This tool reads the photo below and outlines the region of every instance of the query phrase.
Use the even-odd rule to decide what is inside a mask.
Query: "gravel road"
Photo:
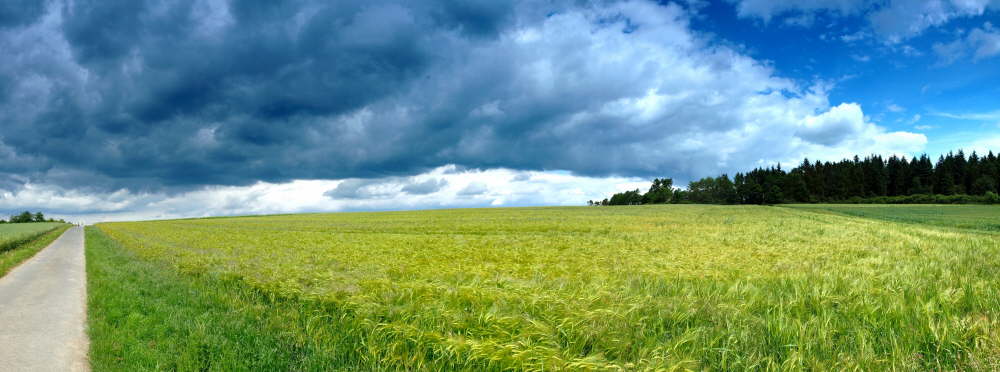
[[[48,247],[0,279],[0,368],[4,371],[89,371],[89,363],[87,359],[88,341],[85,329],[86,317],[86,288],[83,227],[76,226],[68,230]]]

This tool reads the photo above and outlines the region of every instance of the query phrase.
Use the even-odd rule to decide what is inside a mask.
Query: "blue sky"
[[[829,95],[832,102],[858,102],[873,120],[888,128],[921,132],[928,135],[927,153],[934,155],[968,146],[975,140],[1000,135],[1000,27],[1000,5],[996,2],[970,2],[972,9],[965,12],[949,7],[950,1],[888,2],[870,5],[863,1],[829,2],[831,6],[822,8],[823,1],[814,2],[817,8],[811,10],[791,9],[740,15],[739,5],[728,1],[713,1],[695,5],[700,15],[692,19],[693,28],[717,35],[721,42],[738,44],[749,56],[772,63],[778,74],[804,82],[829,81],[835,84]],[[914,26],[914,30],[903,37],[891,34],[877,22],[890,22],[898,19],[874,19],[873,14],[894,6],[910,8],[909,13],[942,20],[937,25]],[[969,36],[977,28],[992,39],[969,43]],[[845,14],[840,9],[847,4],[859,7],[853,13]],[[919,11],[928,4],[938,6],[937,11]],[[982,56],[976,57],[977,49],[983,49]],[[957,46],[953,49],[941,48],[950,44]]]
[[[679,186],[698,178],[809,158],[834,161],[857,154],[934,155],[956,149],[997,150],[1000,139],[1000,0],[677,0],[673,1],[479,0],[297,0],[266,2],[218,0],[4,1],[0,7],[0,48],[6,56],[0,73],[0,214],[29,209],[87,221],[265,213],[537,205],[580,205],[622,190],[646,187],[652,177],[672,177]]]

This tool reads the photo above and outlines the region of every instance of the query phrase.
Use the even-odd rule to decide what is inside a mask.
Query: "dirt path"
[[[85,331],[86,315],[86,289],[83,227],[72,227],[49,246],[0,279],[0,369],[7,371],[89,371],[89,364],[87,359],[88,341]]]

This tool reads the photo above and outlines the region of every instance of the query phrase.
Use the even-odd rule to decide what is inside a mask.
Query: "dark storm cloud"
[[[62,19],[49,29],[4,34],[5,49],[23,60],[0,75],[0,97],[7,112],[31,111],[2,128],[2,141],[19,153],[43,158],[32,177],[42,177],[47,170],[67,167],[93,172],[91,184],[137,188],[213,184],[244,184],[258,180],[281,181],[293,178],[325,178],[407,173],[438,164],[441,160],[404,150],[394,138],[400,131],[390,127],[364,127],[352,135],[330,123],[339,116],[412,89],[414,85],[429,78],[430,69],[451,60],[454,48],[465,48],[476,41],[495,39],[514,15],[512,3],[489,1],[453,1],[416,3],[383,1],[338,1],[234,2],[214,1],[81,1],[49,7]],[[0,5],[0,26],[32,24],[41,16],[44,3],[15,1]],[[25,175],[23,170],[7,166],[4,173]],[[13,89],[26,91],[19,100],[10,98]],[[46,39],[42,45],[27,42],[32,38]],[[60,53],[45,55],[46,49],[59,49]]]
[[[458,195],[465,196],[471,196],[480,195],[485,193],[489,191],[488,187],[484,183],[473,182],[468,185],[464,188],[458,192]]]
[[[323,194],[329,198],[338,199],[365,199],[379,196],[381,194],[370,189],[370,186],[374,186],[379,184],[379,181],[359,179],[350,179],[342,182],[332,189]]]
[[[21,26],[32,23],[42,16],[46,6],[46,2],[42,0],[6,0],[0,3],[0,29],[8,27],[14,27]]]
[[[442,179],[429,179],[421,182],[412,182],[404,186],[400,191],[413,195],[425,195],[434,193],[441,190],[448,184],[446,180]]]
[[[432,178],[420,181],[411,177],[390,177],[379,179],[350,179],[342,181],[334,188],[323,194],[328,197],[334,199],[376,199],[394,196],[403,193],[411,195],[429,195],[441,190],[449,184],[446,179]]]
[[[0,49],[13,57],[0,66],[0,161],[0,178],[0,187],[31,182],[101,190],[182,190],[207,185],[245,185],[260,181],[393,177],[416,174],[448,163],[470,168],[559,169],[587,175],[662,175],[720,166],[723,156],[706,143],[735,132],[743,122],[768,122],[771,118],[749,117],[744,108],[789,101],[784,98],[761,98],[761,93],[795,88],[752,61],[723,48],[706,48],[687,28],[683,9],[644,2],[613,5],[609,2],[559,1],[370,1],[78,0],[70,2],[17,1],[0,4]],[[351,197],[368,186],[352,181],[330,196]],[[788,154],[785,147],[768,146],[753,159]],[[407,186],[414,195],[433,188],[430,184]]]

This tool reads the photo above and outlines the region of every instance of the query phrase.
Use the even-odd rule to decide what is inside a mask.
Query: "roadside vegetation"
[[[86,252],[88,284],[88,328],[92,369],[96,371],[150,371],[154,370],[197,371],[319,371],[338,364],[351,349],[336,343],[319,343],[332,340],[325,310],[317,304],[310,305],[299,301],[274,298],[238,281],[209,274],[183,274],[164,262],[139,259],[134,252],[123,248],[96,228],[86,227]]]
[[[52,223],[10,224],[0,225],[0,277],[4,276],[12,269],[44,248],[61,235],[71,225],[57,222]]]
[[[95,370],[320,370],[645,370],[649,369],[984,370],[1000,369],[1000,297],[994,285],[1000,280],[1000,236],[992,232],[849,216],[834,212],[753,206],[676,205],[611,208],[530,208],[296,215],[98,224],[87,236],[91,357]]]

